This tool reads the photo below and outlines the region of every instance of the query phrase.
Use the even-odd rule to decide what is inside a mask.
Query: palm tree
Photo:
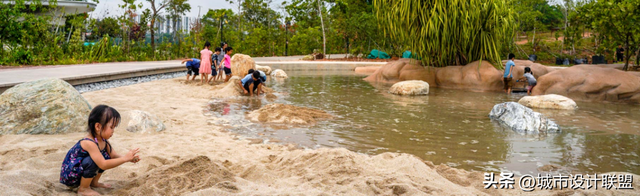
[[[515,25],[513,11],[509,8],[506,0],[374,0],[374,5],[379,24],[384,31],[385,35],[389,36],[399,44],[410,48],[420,59],[424,65],[439,67],[454,65],[464,65],[477,60],[488,60],[493,63],[496,68],[502,68],[500,60],[512,45]]]

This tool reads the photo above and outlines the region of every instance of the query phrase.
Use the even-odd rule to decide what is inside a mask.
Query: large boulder
[[[130,132],[138,133],[159,132],[165,130],[165,126],[162,120],[155,116],[147,112],[138,110],[133,110],[129,112],[130,119],[127,126],[126,130]]]
[[[508,127],[513,130],[520,133],[548,133],[559,132],[560,130],[559,126],[554,122],[538,112],[534,112],[533,110],[515,102],[506,102],[494,106],[489,115],[491,119],[496,121],[502,125]]]
[[[355,73],[362,74],[370,74],[375,73],[379,68],[380,70],[381,66],[367,66],[363,67],[356,67],[354,71]]]
[[[288,75],[281,69],[278,69],[274,70],[271,74],[272,77],[279,78],[288,78]]]
[[[502,72],[498,70],[488,61],[476,61],[463,66],[449,66],[437,69],[436,82],[438,87],[459,89],[467,89],[485,91],[498,91],[503,89]]]
[[[230,78],[230,80],[226,83],[220,85],[224,85],[222,88],[215,91],[212,98],[225,98],[229,97],[240,96],[242,95],[244,91],[238,84],[238,83],[241,79],[239,76],[235,75]]]
[[[418,61],[411,59],[402,59],[390,62],[380,68],[364,80],[374,82],[395,83],[400,81],[413,80],[421,80],[427,82],[433,87],[437,87],[461,89],[468,89],[484,91],[498,91],[502,89],[502,72],[493,67],[488,61],[476,61],[464,66],[451,66],[439,68],[433,67],[424,67]]]
[[[429,92],[429,84],[426,82],[419,80],[411,80],[409,81],[405,81],[399,82],[395,84],[389,89],[389,93],[395,94],[398,95],[427,95]]]
[[[10,88],[0,95],[0,135],[5,134],[54,134],[76,132],[83,132],[86,128],[86,121],[91,110],[90,105],[71,84],[59,79],[43,79],[35,81],[23,83]]]
[[[255,65],[256,69],[257,70],[261,71],[268,75],[270,75],[272,71],[272,68],[269,66],[265,66],[257,65],[257,64]]]
[[[616,102],[631,103],[636,104],[640,103],[640,77],[617,69],[588,65],[577,65],[568,68],[551,72],[537,79],[537,85],[533,90],[532,95],[556,94],[565,96],[577,100],[600,101]]]
[[[372,74],[364,79],[365,80],[371,82],[396,83],[401,81],[412,80],[421,80],[426,82],[432,85],[432,86],[436,86],[436,81],[435,79],[437,68],[433,67],[425,67],[421,65],[419,61],[411,59],[400,59],[398,60],[389,62],[378,69]]]
[[[235,54],[231,59],[231,69],[232,75],[239,76],[243,77],[248,74],[248,70],[250,69],[254,69],[255,71],[256,65],[255,67],[255,62],[250,56],[242,54]]]
[[[570,110],[574,110],[578,108],[576,102],[571,99],[564,96],[553,94],[549,94],[550,95],[527,96],[521,98],[518,102],[519,103],[525,106],[532,108],[555,109]]]

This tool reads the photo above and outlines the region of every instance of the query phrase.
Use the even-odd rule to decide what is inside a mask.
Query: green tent
[[[384,59],[390,59],[390,56],[386,53],[382,51],[376,50],[378,49],[373,49],[367,57],[369,59],[377,59],[375,58]]]

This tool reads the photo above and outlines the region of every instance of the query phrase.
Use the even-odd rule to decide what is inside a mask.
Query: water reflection
[[[373,154],[385,152],[400,152],[409,153],[438,164],[445,164],[459,168],[488,171],[510,170],[520,174],[537,173],[537,168],[543,165],[553,164],[565,167],[574,172],[603,172],[620,171],[640,173],[639,143],[640,107],[636,106],[578,102],[580,109],[575,111],[536,110],[555,120],[562,128],[563,132],[555,135],[522,135],[496,125],[487,117],[494,104],[519,100],[524,94],[507,95],[503,93],[466,91],[431,88],[428,96],[409,97],[387,94],[389,84],[371,84],[362,80],[363,76],[352,75],[344,76],[333,76],[320,73],[296,75],[289,72],[290,78],[284,81],[269,80],[267,84],[277,91],[277,102],[322,109],[338,117],[309,128],[278,129],[249,122],[244,118],[245,113],[272,102],[262,98],[257,99],[243,98],[223,101],[229,105],[210,106],[212,113],[234,125],[232,130],[248,137],[275,138],[286,143],[292,142],[311,148],[323,146],[330,147],[344,147],[359,152]],[[225,106],[231,109],[223,116]]]

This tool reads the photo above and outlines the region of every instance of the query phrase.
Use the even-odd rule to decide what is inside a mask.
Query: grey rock
[[[506,102],[494,106],[489,115],[491,119],[496,121],[500,124],[504,126],[508,127],[517,132],[524,133],[550,133],[559,132],[560,130],[559,126],[554,122],[543,115],[537,112],[535,112],[531,109],[518,103],[514,102]]]
[[[132,110],[129,114],[131,118],[126,129],[127,131],[132,132],[138,133],[159,132],[165,130],[165,126],[162,120],[151,114],[147,112],[138,110]]]
[[[0,135],[7,134],[55,134],[75,132],[81,132],[85,130],[86,126],[86,121],[91,110],[91,106],[88,103],[72,85],[60,79],[43,79],[35,81],[23,83],[10,88],[0,95]]]

